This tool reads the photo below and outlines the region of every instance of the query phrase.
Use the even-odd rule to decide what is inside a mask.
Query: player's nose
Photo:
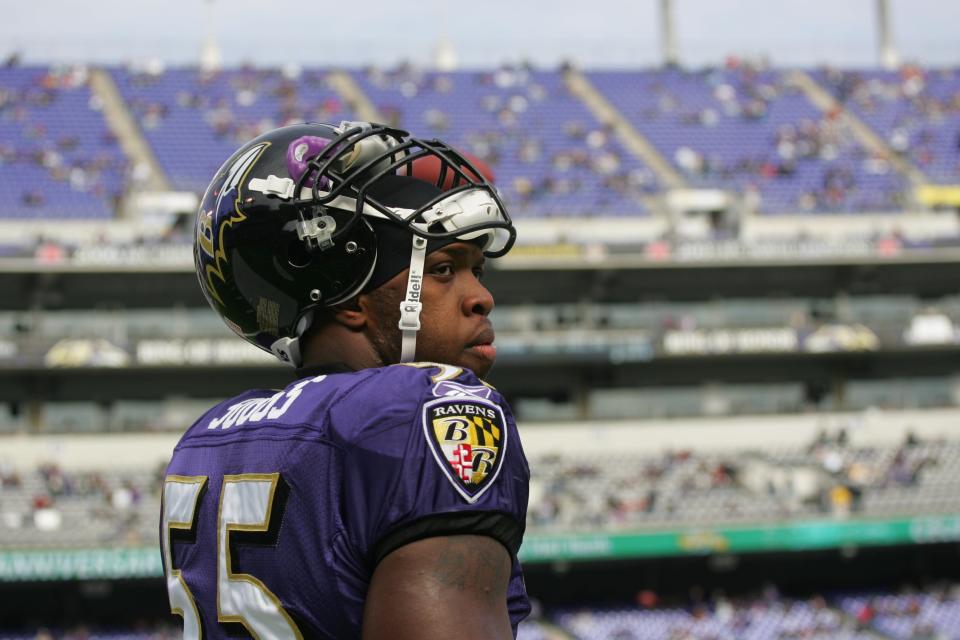
[[[494,298],[490,292],[475,275],[471,274],[469,280],[468,289],[462,300],[462,307],[464,314],[468,316],[475,314],[486,316],[490,314],[494,307]]]

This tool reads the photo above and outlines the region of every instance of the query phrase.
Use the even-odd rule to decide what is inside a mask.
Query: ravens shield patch
[[[469,502],[475,502],[496,479],[505,456],[507,444],[507,425],[502,409],[496,404],[481,398],[452,397],[434,400],[425,404],[423,410],[423,429],[425,437],[434,457],[449,480],[461,495]]]

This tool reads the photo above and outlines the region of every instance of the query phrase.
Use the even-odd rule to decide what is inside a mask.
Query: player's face
[[[485,377],[493,365],[497,350],[493,345],[494,333],[488,316],[495,304],[492,295],[481,282],[485,259],[479,247],[471,243],[457,242],[431,253],[426,257],[422,295],[421,329],[417,335],[416,359],[454,365],[471,369],[480,377]],[[378,289],[375,304],[378,312],[371,317],[371,340],[386,362],[398,362],[400,353],[399,304],[404,297],[407,275],[405,270]]]

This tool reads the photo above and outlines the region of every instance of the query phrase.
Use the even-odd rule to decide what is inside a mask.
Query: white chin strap
[[[427,239],[415,234],[413,236],[411,256],[405,298],[400,305],[400,315],[399,328],[402,334],[401,362],[410,362],[415,361],[417,334],[420,328],[420,315],[422,307],[421,299],[424,265],[427,252]]]

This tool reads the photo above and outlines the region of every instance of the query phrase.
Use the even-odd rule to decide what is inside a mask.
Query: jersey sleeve
[[[334,423],[353,424],[344,459],[344,500],[340,511],[351,543],[373,567],[392,550],[417,540],[433,536],[467,534],[487,535],[499,540],[515,558],[523,536],[528,495],[529,472],[512,415],[499,394],[465,371],[453,379],[439,380],[428,370],[395,366],[340,403],[330,415]]]

